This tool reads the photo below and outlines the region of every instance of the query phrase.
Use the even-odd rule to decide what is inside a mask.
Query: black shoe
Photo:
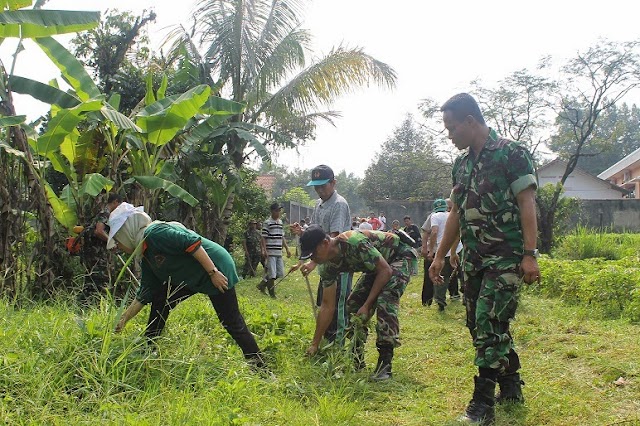
[[[523,404],[525,401],[522,391],[522,387],[525,383],[522,381],[519,372],[507,375],[500,376],[496,379],[500,389],[496,397],[496,402],[500,404],[503,403],[508,403]]]
[[[267,294],[266,287],[266,282],[262,281],[255,287],[259,290],[259,291],[266,295]]]
[[[422,303],[422,306],[429,306],[429,308],[432,304],[432,300],[428,300],[428,301]]]
[[[438,306],[438,311],[440,312],[444,312],[445,310],[445,306],[440,304]]]
[[[495,399],[494,395],[496,383],[489,379],[478,377],[474,377],[475,387],[472,399],[466,409],[465,414],[458,419],[459,422],[483,426],[489,426],[495,424],[495,407],[494,409]]]

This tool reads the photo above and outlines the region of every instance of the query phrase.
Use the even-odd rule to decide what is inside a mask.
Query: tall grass
[[[451,302],[444,314],[420,305],[421,276],[413,278],[401,301],[400,322],[403,345],[396,349],[393,380],[378,384],[367,380],[377,357],[373,332],[366,346],[367,371],[354,372],[349,354],[337,347],[328,347],[313,359],[304,356],[314,325],[303,278],[293,275],[278,286],[278,300],[269,299],[255,289],[256,279],[241,282],[237,289],[245,319],[265,352],[272,374],[263,374],[248,368],[239,349],[220,325],[207,298],[195,296],[180,304],[171,314],[165,331],[156,348],[148,348],[142,336],[148,307],[119,336],[111,333],[122,307],[106,300],[93,309],[80,311],[64,299],[47,305],[33,304],[17,310],[0,300],[0,424],[222,425],[449,425],[462,412],[472,394],[473,350],[464,322],[464,307],[458,302]],[[497,425],[600,425],[618,422],[640,422],[640,378],[638,327],[619,320],[600,321],[591,319],[588,309],[566,305],[526,292],[512,330],[522,359],[527,402],[524,408],[498,407]],[[625,384],[613,384],[622,376]]]
[[[572,260],[597,258],[601,258],[609,260],[618,260],[630,256],[637,256],[640,252],[640,234],[626,233],[613,233],[603,232],[583,227],[578,227],[574,233],[564,236],[558,243],[553,253],[553,257]]]

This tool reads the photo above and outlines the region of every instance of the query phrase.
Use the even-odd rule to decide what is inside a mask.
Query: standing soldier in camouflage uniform
[[[108,239],[108,228],[107,224],[110,212],[122,203],[122,198],[119,194],[113,193],[108,196],[106,207],[95,216],[93,218],[89,226],[82,231],[80,236],[82,240],[80,254],[80,259],[86,270],[83,289],[78,297],[78,302],[82,304],[87,304],[93,296],[98,294],[106,289],[110,281],[111,256],[106,248],[106,243]]]
[[[377,335],[376,345],[380,354],[372,380],[386,380],[392,377],[391,367],[394,348],[400,345],[398,313],[400,299],[409,281],[408,262],[417,257],[415,250],[401,241],[397,235],[379,231],[346,231],[333,238],[324,232],[320,226],[312,225],[301,235],[301,259],[311,259],[320,266],[319,271],[322,287],[326,289],[336,286],[341,273],[348,272],[364,272],[356,284],[347,302],[348,315],[357,315],[364,323],[362,336],[357,329],[354,338],[354,358],[356,369],[364,369],[364,345],[368,331],[367,323],[375,311],[377,315],[376,331]],[[315,334],[307,353],[313,355],[317,350],[323,335],[330,323],[335,309],[335,297],[325,297],[321,305],[328,308],[321,310],[317,318]]]
[[[257,228],[258,223],[255,219],[248,223],[250,224],[247,230],[244,234],[243,245],[245,256],[245,262],[242,274],[243,278],[256,276],[256,269],[261,260],[262,253],[261,252],[261,240],[262,238],[261,233]]]
[[[443,283],[441,273],[445,257],[460,232],[464,248],[462,261],[465,286],[467,322],[476,350],[475,364],[479,369],[472,400],[460,420],[472,424],[490,425],[494,423],[495,385],[499,382],[500,392],[497,402],[523,402],[519,371],[520,363],[508,326],[515,315],[518,291],[522,281],[529,283],[540,279],[536,248],[537,232],[535,197],[537,178],[530,153],[518,143],[499,137],[494,130],[487,126],[474,98],[464,92],[449,99],[442,107],[444,125],[452,142],[458,149],[466,151],[456,159],[453,169],[452,209],[446,222],[444,235],[429,272],[434,282]]]

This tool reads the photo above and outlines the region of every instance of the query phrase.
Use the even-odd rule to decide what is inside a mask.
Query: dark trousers
[[[249,330],[239,309],[235,289],[233,288],[221,294],[208,296],[222,325],[240,347],[246,358],[254,358],[260,355],[260,351],[254,338]],[[184,285],[180,285],[175,287],[165,284],[164,288],[155,294],[151,304],[151,310],[145,334],[150,340],[160,335],[165,325],[171,310],[180,302],[195,294]]]
[[[429,276],[429,269],[432,263],[431,261],[426,258],[424,260],[424,277],[422,291],[422,304],[424,305],[432,303],[434,295],[434,286],[432,281]]]

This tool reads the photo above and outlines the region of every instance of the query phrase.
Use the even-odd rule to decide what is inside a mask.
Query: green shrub
[[[559,258],[576,260],[580,259],[601,258],[611,260],[618,260],[628,256],[633,256],[638,254],[638,249],[640,246],[640,234],[622,233],[604,233],[579,226],[573,234],[565,236],[557,245],[552,255]]]
[[[640,268],[637,263],[637,258],[629,257],[614,261],[597,258],[581,260],[563,260],[544,257],[539,260],[543,278],[542,283],[531,286],[532,290],[549,297],[558,297],[567,303],[587,307],[592,313],[594,318],[627,318],[635,322],[640,321]]]

